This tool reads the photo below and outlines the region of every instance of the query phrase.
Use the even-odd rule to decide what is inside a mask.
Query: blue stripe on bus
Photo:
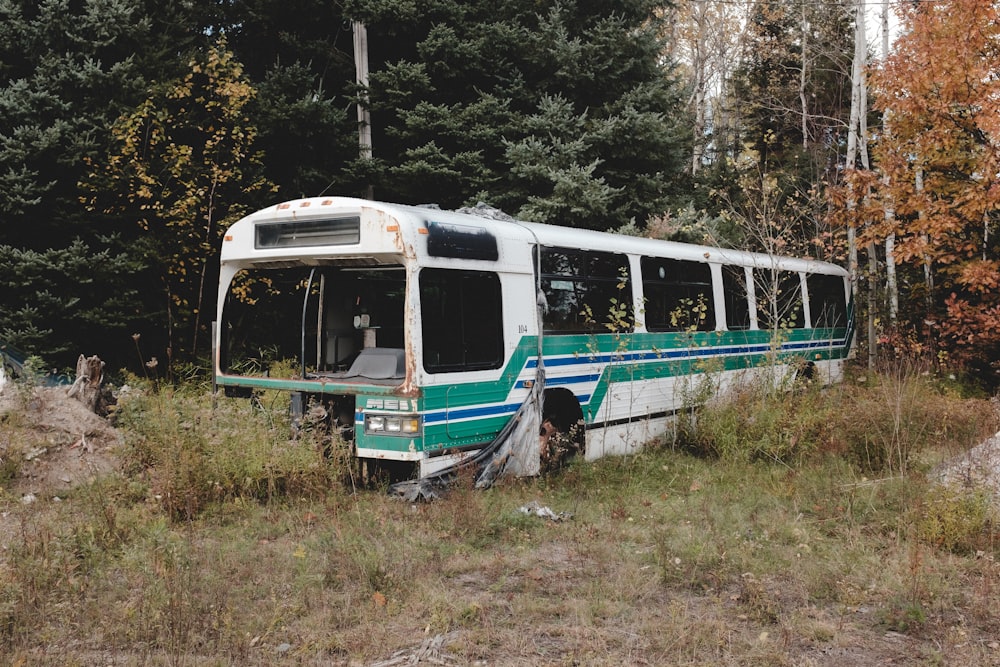
[[[447,420],[449,421],[463,419],[490,417],[514,413],[520,407],[520,403],[510,403],[497,405],[454,409],[447,409],[433,412],[429,412],[424,415],[424,424],[434,423]]]
[[[424,413],[424,424],[431,424],[446,421],[455,421],[463,419],[483,418],[499,416],[513,413],[520,407],[520,403],[481,406],[468,408],[448,409]],[[583,406],[588,404],[592,394],[581,394],[576,396]]]
[[[545,359],[545,367],[552,367],[606,363],[710,357],[749,354],[766,352],[772,349],[769,343],[719,347],[691,348],[651,351],[602,353],[598,354],[583,354]],[[811,349],[840,348],[844,346],[845,341],[822,340],[817,341],[790,342],[782,344],[781,351],[798,351]],[[528,360],[525,369],[537,368],[537,357]]]

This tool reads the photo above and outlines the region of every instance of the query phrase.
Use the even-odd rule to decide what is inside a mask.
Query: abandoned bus
[[[839,380],[852,343],[848,273],[834,264],[583,230],[341,197],[292,200],[249,215],[229,228],[223,241],[214,351],[215,383],[231,395],[269,389],[289,390],[298,414],[315,411],[339,431],[362,464],[388,470],[397,478],[423,477],[461,461],[494,440],[534,389],[544,386],[539,404],[544,432],[573,432],[588,459],[631,452],[666,430],[670,420],[690,399],[696,382],[717,393],[748,374],[806,372],[823,382]],[[538,473],[537,459],[517,472]]]

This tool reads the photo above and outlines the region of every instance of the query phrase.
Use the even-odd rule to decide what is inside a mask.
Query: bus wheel
[[[564,466],[568,460],[585,449],[585,436],[582,410],[576,397],[568,390],[563,388],[547,389],[544,395],[544,404],[539,446],[540,468],[542,473],[552,472]]]

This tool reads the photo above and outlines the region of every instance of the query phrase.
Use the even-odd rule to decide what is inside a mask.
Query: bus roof
[[[412,226],[414,236],[417,228],[433,222],[477,228],[502,238],[556,247],[563,247],[665,257],[697,261],[847,276],[846,270],[834,264],[812,259],[802,259],[703,245],[674,242],[597,231],[516,220],[507,216],[487,217],[474,213],[448,211],[432,206],[414,206],[346,197],[312,197],[282,202],[256,212],[234,224],[230,231],[260,223],[307,222],[352,213],[357,216],[365,209],[396,219],[401,226]]]

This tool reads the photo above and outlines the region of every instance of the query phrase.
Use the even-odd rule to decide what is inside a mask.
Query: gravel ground
[[[999,432],[979,445],[939,466],[932,474],[933,478],[940,482],[956,488],[971,489],[982,489],[991,495],[995,506],[1000,510],[1000,434]]]

